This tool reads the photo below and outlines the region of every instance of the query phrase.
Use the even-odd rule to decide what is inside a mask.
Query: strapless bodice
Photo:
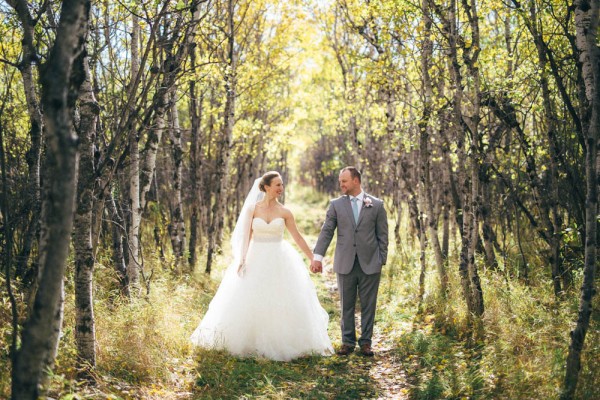
[[[264,219],[255,217],[252,222],[253,236],[253,240],[260,242],[270,242],[279,241],[283,239],[283,235],[285,227],[285,220],[280,217],[276,218],[271,221],[267,223]]]

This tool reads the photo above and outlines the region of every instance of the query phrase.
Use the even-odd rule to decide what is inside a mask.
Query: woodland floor
[[[199,270],[194,274],[175,274],[154,254],[148,254],[147,265],[155,268],[152,290],[145,299],[131,303],[119,296],[119,288],[113,284],[114,272],[109,259],[100,257],[96,270],[95,310],[97,323],[98,364],[90,380],[78,379],[73,329],[74,319],[72,286],[67,285],[64,332],[56,368],[48,386],[47,396],[51,399],[146,399],[150,400],[197,399],[398,399],[422,400],[445,399],[504,399],[525,400],[558,398],[564,374],[564,362],[568,348],[568,330],[576,316],[578,301],[574,294],[569,302],[559,303],[553,298],[550,283],[529,288],[494,271],[480,271],[486,304],[483,337],[471,339],[465,323],[465,313],[455,259],[449,268],[451,290],[445,300],[436,297],[436,271],[428,266],[424,304],[418,312],[419,253],[410,249],[414,244],[402,242],[402,248],[392,248],[381,281],[373,345],[376,356],[369,358],[356,353],[347,356],[307,357],[289,362],[278,362],[257,358],[239,359],[221,351],[194,349],[187,339],[202,317],[219,284],[219,273],[227,264],[228,255],[219,256],[216,270],[209,276]],[[600,313],[595,309],[586,341],[577,399],[599,399],[597,385],[600,367]],[[322,196],[299,193],[303,202],[290,200],[299,228],[310,244],[315,242],[327,202]],[[334,274],[327,258],[323,275],[312,275],[322,305],[330,316],[329,333],[334,346],[340,344],[339,307]],[[9,368],[0,365],[0,399],[10,394]],[[9,315],[7,301],[0,316]],[[9,334],[3,334],[0,338],[4,347]]]
[[[356,352],[348,356],[307,357],[288,362],[277,362],[259,358],[235,358],[221,351],[196,349],[185,360],[174,360],[168,385],[160,384],[135,383],[102,374],[95,376],[92,385],[82,381],[56,386],[56,381],[48,399],[288,399],[409,399],[411,378],[407,374],[394,343],[401,331],[394,331],[392,335],[387,335],[376,325],[373,341],[375,357],[365,357]],[[317,281],[321,299],[325,295],[324,304],[331,316],[329,332],[335,346],[339,342],[339,319],[336,315],[338,300],[334,274],[330,271]]]
[[[255,370],[255,377],[247,376],[261,381],[246,393],[231,393],[232,397],[273,398],[340,399],[408,399],[409,387],[409,379],[398,354],[394,347],[394,337],[403,333],[396,330],[393,336],[384,335],[380,329],[376,329],[373,340],[375,357],[365,357],[356,352],[348,356],[313,357],[301,359],[290,363],[277,363],[268,361],[244,360],[234,360],[235,365],[250,363],[260,365],[262,361],[265,367]],[[335,275],[330,269],[322,283],[326,291],[331,294],[329,304],[337,305],[339,300],[335,282]],[[334,316],[329,330],[334,346],[339,343],[339,318]],[[200,379],[206,387],[195,389],[200,398],[218,398],[212,396],[209,379]],[[207,375],[201,366],[197,368],[202,377]],[[276,363],[279,367],[274,371],[270,368]],[[357,314],[357,326],[360,326],[359,319]],[[271,377],[267,372],[274,372]]]

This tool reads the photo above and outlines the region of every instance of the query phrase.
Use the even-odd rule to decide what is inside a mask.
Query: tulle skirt
[[[224,349],[237,356],[258,356],[279,361],[287,361],[306,355],[315,354],[324,355],[331,354],[333,350],[327,331],[329,317],[318,301],[316,290],[301,256],[286,240],[280,240],[273,242],[252,241],[246,259],[246,272],[242,277],[238,276],[235,266],[229,267],[203,319],[192,335],[191,340],[194,344],[205,348]]]

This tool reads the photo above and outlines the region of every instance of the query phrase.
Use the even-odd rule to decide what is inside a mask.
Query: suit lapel
[[[345,195],[344,203],[344,207],[346,210],[347,214],[349,218],[352,222],[355,227],[357,226],[357,222],[354,220],[354,216],[350,199],[351,198],[347,195]],[[360,220],[360,212],[359,214],[359,222]]]
[[[369,196],[365,193],[364,192],[363,199],[361,209],[360,208],[358,220],[356,225],[358,226],[361,222],[363,218],[363,216],[368,208],[369,207],[365,207],[365,201]]]

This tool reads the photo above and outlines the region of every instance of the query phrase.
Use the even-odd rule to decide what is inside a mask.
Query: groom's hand
[[[318,273],[322,272],[322,262],[320,261],[313,260],[311,264],[310,270],[314,273]]]

